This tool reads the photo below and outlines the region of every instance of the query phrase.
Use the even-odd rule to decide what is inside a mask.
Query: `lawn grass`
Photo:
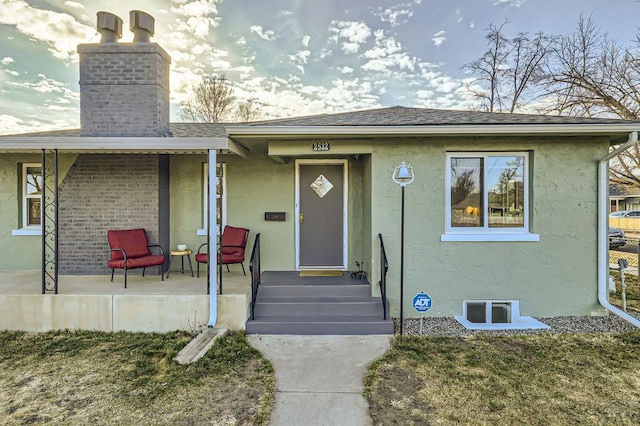
[[[164,334],[91,332],[87,331],[57,331],[44,333],[0,332],[0,416],[3,425],[33,424],[96,425],[128,425],[151,424],[157,425],[208,424],[215,420],[219,424],[267,424],[274,401],[275,381],[272,366],[256,350],[250,347],[242,333],[228,335],[217,340],[207,354],[195,363],[183,367],[173,359],[192,338],[187,332],[176,332]]]
[[[500,424],[537,425],[599,424],[640,425],[640,330],[621,334],[556,334],[458,337],[396,336],[390,352],[373,364],[365,378],[365,391],[374,425],[393,425],[462,424],[467,425]]]
[[[627,286],[625,290],[627,305],[627,310],[630,311],[640,312],[640,284],[636,275],[632,274],[625,274],[625,282]],[[612,304],[622,309],[622,293],[620,276],[619,271],[614,270],[609,272],[616,282],[616,293],[609,293],[609,299]]]

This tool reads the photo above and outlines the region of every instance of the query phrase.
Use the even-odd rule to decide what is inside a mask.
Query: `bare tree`
[[[637,38],[631,47],[625,47],[615,42],[590,19],[581,17],[574,33],[561,38],[553,59],[549,64],[546,82],[546,90],[548,98],[555,100],[554,112],[569,115],[593,117],[609,117],[636,120],[640,119],[640,38]],[[610,161],[610,180],[615,183],[640,187],[640,150],[637,145]]]
[[[514,113],[518,109],[526,104],[531,102],[541,95],[539,92],[535,95],[535,85],[541,81],[544,77],[544,65],[546,60],[553,50],[555,41],[555,37],[546,35],[540,32],[531,39],[527,33],[521,33],[516,37],[510,40],[510,65],[505,72],[509,86],[506,97],[509,101],[509,112]],[[526,93],[531,96],[525,97]]]
[[[560,39],[559,45],[548,70],[547,81],[547,92],[555,98],[557,112],[580,116],[606,116],[637,120],[640,115],[640,72],[639,55],[640,39],[636,40],[634,50],[620,46],[609,38],[592,20],[581,17],[575,32]]]
[[[480,58],[463,66],[466,71],[476,78],[468,86],[468,91],[480,101],[480,109],[492,112],[514,112],[537,97],[534,95],[535,83],[542,79],[544,62],[553,49],[554,37],[539,33],[532,37],[527,33],[520,33],[514,38],[507,38],[504,33],[504,27],[509,21],[505,21],[501,26],[490,24],[486,36],[488,49]]]
[[[476,78],[468,87],[469,92],[480,101],[480,110],[493,112],[502,110],[502,100],[500,88],[500,84],[504,77],[504,69],[506,65],[508,54],[508,42],[502,31],[508,21],[506,21],[498,27],[491,22],[486,35],[488,50],[478,59],[470,63],[464,65],[462,68]],[[480,86],[480,90],[475,88]]]
[[[261,113],[259,106],[252,100],[247,101],[238,103],[236,109],[236,119],[239,121],[244,122],[256,120],[260,117]]]
[[[204,77],[201,82],[193,87],[192,94],[183,105],[181,113],[183,119],[196,122],[206,122],[213,123],[221,121],[229,116],[234,102],[233,89],[228,83],[224,75],[219,77],[214,75]]]
[[[541,113],[590,117],[605,117],[640,120],[640,36],[628,47],[614,41],[589,18],[581,17],[574,32],[563,36],[549,36],[539,33],[531,38],[525,33],[511,39],[504,34],[505,23],[498,27],[492,24],[487,30],[488,49],[481,58],[462,67],[477,79],[469,87],[481,87],[472,92],[480,101],[480,108],[487,111],[516,112],[526,105],[535,106],[537,100],[544,99],[537,108]],[[637,145],[610,162],[611,182],[640,187],[640,149]]]

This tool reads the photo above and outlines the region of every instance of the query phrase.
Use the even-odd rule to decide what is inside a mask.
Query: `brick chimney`
[[[97,12],[97,29],[101,36],[100,44],[82,44],[78,46],[80,75],[81,136],[125,136],[152,137],[167,136],[170,132],[169,72],[171,59],[164,49],[149,40],[154,34],[154,18],[145,12],[134,10],[130,12],[130,29],[134,34],[133,43],[117,43],[121,37],[123,21],[117,16],[107,12]]]

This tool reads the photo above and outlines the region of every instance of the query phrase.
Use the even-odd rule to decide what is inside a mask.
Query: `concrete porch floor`
[[[124,277],[121,270],[116,272],[112,283],[110,275],[60,275],[58,282],[58,293],[68,295],[104,295],[127,294],[194,295],[207,293],[207,285],[206,270],[200,272],[200,278],[192,277],[188,270],[183,274],[179,271],[172,271],[168,279],[166,278],[162,281],[160,275],[148,270],[143,278],[139,270],[128,273],[127,288],[124,288]],[[0,295],[32,295],[41,294],[41,271],[0,271]],[[224,269],[222,277],[223,295],[234,294],[244,294],[249,292],[251,285],[250,276],[243,276],[241,271],[233,271],[228,272]]]
[[[196,330],[208,324],[210,312],[209,306],[210,296],[206,294],[206,275],[201,272],[200,278],[192,277],[188,272],[172,271],[169,278],[162,281],[159,274],[147,274],[143,278],[138,270],[128,276],[128,289],[124,288],[123,274],[117,271],[112,284],[109,275],[59,275],[58,294],[41,294],[41,271],[0,271],[0,330],[46,331],[57,329],[83,329],[107,331],[121,331],[166,332],[176,330]],[[251,277],[242,275],[242,271],[225,272],[222,277],[223,294],[217,296],[217,327],[232,329],[244,329],[249,313]]]

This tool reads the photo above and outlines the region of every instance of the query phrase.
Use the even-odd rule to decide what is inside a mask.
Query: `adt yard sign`
[[[413,299],[413,306],[416,311],[421,312],[426,312],[431,308],[432,304],[432,299],[428,294],[424,293],[418,293]]]

